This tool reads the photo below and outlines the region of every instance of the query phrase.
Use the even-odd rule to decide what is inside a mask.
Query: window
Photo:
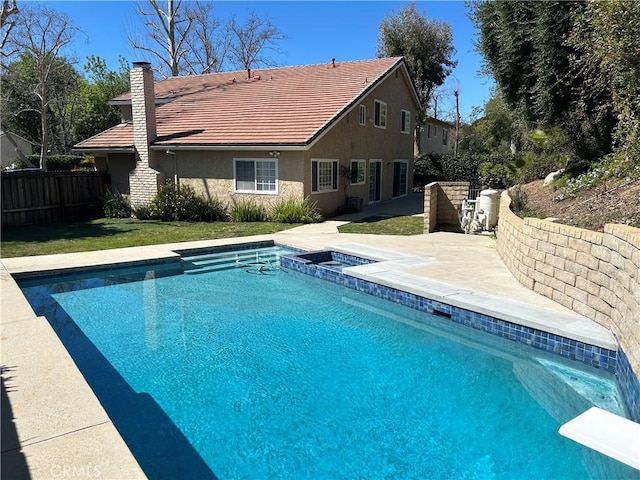
[[[402,109],[401,114],[401,132],[404,133],[409,133],[410,131],[410,112]]]
[[[338,160],[312,160],[312,185],[311,192],[321,192],[334,191],[338,189]]]
[[[351,160],[351,185],[358,185],[366,183],[366,160]]]
[[[359,108],[359,121],[360,125],[366,125],[366,109],[365,105],[360,105]]]
[[[265,193],[277,193],[277,160],[234,160],[235,192]]]
[[[430,139],[432,138],[432,126],[431,124],[427,124],[426,127],[427,134],[427,138]]]
[[[386,128],[387,116],[387,104],[381,101],[375,100],[374,105],[374,126],[381,128]]]
[[[448,145],[448,130],[443,128],[442,143],[444,145]]]

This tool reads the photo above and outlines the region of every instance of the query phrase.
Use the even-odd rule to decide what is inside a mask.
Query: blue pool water
[[[112,270],[99,275],[22,282],[22,289],[38,314],[47,316],[149,478],[240,479],[290,478],[569,479],[640,478],[640,473],[558,435],[558,426],[595,404],[624,416],[625,410],[613,375],[453,324],[449,321],[377,299],[306,276],[273,268],[268,275],[248,268],[212,269],[175,275],[174,265],[144,269]]]

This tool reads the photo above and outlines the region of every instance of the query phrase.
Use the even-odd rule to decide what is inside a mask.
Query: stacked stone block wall
[[[459,226],[459,209],[464,198],[468,198],[469,190],[469,182],[433,182],[425,186],[424,197],[424,232],[429,233],[433,232],[437,225],[443,225],[450,226],[454,225]]]
[[[603,232],[595,232],[533,218],[521,219],[511,212],[508,192],[502,193],[497,240],[497,249],[502,260],[513,274],[523,285],[608,328],[615,334],[636,375],[640,374],[640,229],[624,225],[610,224],[606,225]]]

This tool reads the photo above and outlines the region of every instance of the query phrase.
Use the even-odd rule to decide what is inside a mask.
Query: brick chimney
[[[153,74],[150,63],[144,62],[134,62],[130,74],[132,113],[136,167],[129,173],[130,193],[132,204],[138,206],[147,204],[158,191],[158,187],[164,180],[164,174],[153,168],[157,164],[154,153],[149,147],[156,137],[155,95]]]

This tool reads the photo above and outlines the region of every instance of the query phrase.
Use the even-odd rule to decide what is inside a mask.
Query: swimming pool
[[[49,280],[21,281],[21,287],[37,312],[49,319],[148,476],[154,478],[384,478],[637,478],[639,473],[557,435],[559,425],[594,404],[619,414],[625,413],[613,375],[459,326],[451,322],[292,272],[274,269],[270,275],[252,275],[244,268],[198,270],[170,264]]]

